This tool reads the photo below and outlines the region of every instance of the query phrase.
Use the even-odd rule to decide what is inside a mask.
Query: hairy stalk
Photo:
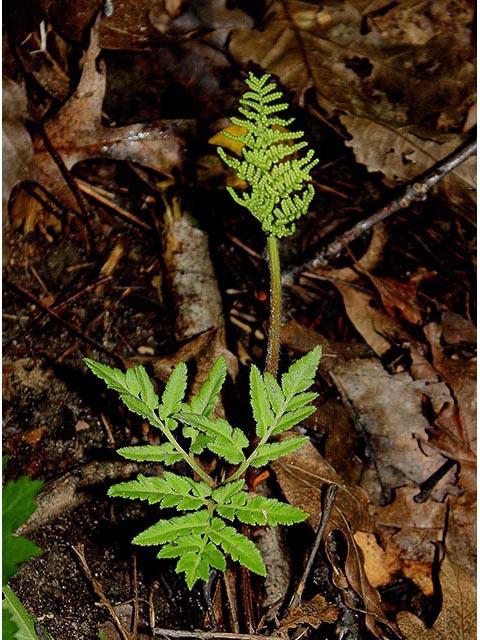
[[[282,288],[278,241],[274,235],[268,235],[268,248],[270,275],[270,315],[268,335],[268,340],[266,364],[266,370],[275,377],[277,376],[280,350],[281,328],[282,300]]]

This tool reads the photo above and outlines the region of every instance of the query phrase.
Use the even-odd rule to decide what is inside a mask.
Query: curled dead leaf
[[[338,608],[334,605],[327,602],[324,597],[318,594],[313,597],[310,601],[302,601],[300,607],[289,611],[288,616],[282,620],[275,634],[286,639],[290,638],[288,632],[301,626],[306,625],[314,629],[318,629],[323,623],[333,623],[337,620],[339,612]]]

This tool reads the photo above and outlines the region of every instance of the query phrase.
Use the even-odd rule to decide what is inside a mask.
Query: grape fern
[[[289,131],[288,127],[294,122],[294,118],[285,119],[277,115],[289,107],[288,103],[278,101],[283,95],[270,80],[270,75],[266,74],[258,78],[251,72],[246,80],[250,90],[241,97],[239,111],[245,118],[231,117],[232,123],[238,126],[242,133],[236,135],[226,129],[223,133],[225,137],[243,143],[242,153],[243,160],[230,156],[219,146],[217,150],[223,161],[237,172],[239,178],[247,183],[249,190],[239,195],[231,186],[226,188],[237,203],[246,208],[259,220],[265,233],[280,238],[291,235],[295,232],[295,221],[307,212],[314,195],[314,189],[311,183],[310,171],[319,161],[313,157],[315,152],[309,149],[303,157],[299,152],[307,147],[307,142],[303,140],[296,142],[304,135],[302,131]]]
[[[242,144],[242,159],[229,155],[219,146],[217,151],[225,163],[236,171],[239,178],[247,183],[247,190],[239,194],[231,187],[226,187],[235,202],[249,210],[260,222],[267,237],[270,271],[271,291],[270,316],[266,368],[274,377],[277,373],[280,348],[280,336],[282,303],[281,278],[278,239],[291,235],[295,232],[297,220],[307,212],[314,195],[314,188],[311,182],[310,171],[318,162],[312,149],[306,151],[307,142],[299,139],[304,135],[301,131],[292,132],[288,128],[295,120],[282,118],[278,114],[288,109],[288,103],[278,101],[283,97],[268,73],[258,77],[249,72],[246,82],[250,90],[241,97],[239,111],[243,118],[231,117],[232,122],[240,133],[235,134],[227,129],[222,132],[225,137]]]
[[[220,358],[211,369],[209,377],[196,395],[186,402],[187,378],[186,364],[180,363],[174,369],[160,398],[142,365],[124,372],[88,359],[84,360],[91,371],[117,392],[128,408],[145,419],[165,437],[160,445],[144,445],[121,448],[118,453],[129,460],[159,462],[169,467],[182,459],[198,477],[193,479],[166,470],[161,477],[148,477],[140,474],[136,479],[111,486],[109,496],[144,500],[161,508],[173,508],[183,515],[161,520],[132,539],[135,544],[159,546],[158,558],[178,558],[176,571],[184,573],[188,587],[192,588],[198,579],[207,581],[211,568],[225,571],[227,554],[253,572],[265,576],[266,570],[260,552],[251,540],[237,531],[231,523],[239,522],[254,525],[288,525],[306,520],[308,513],[275,499],[259,496],[251,497],[245,487],[244,474],[250,467],[260,467],[303,446],[307,438],[298,435],[276,442],[275,437],[289,430],[314,412],[315,408],[310,404],[318,394],[306,390],[312,385],[321,356],[321,348],[317,347],[290,367],[279,383],[269,372],[263,374],[253,365],[250,374],[250,398],[256,429],[256,445],[252,448],[244,431],[213,414],[226,376],[225,358]],[[226,479],[218,484],[200,465],[195,457],[207,449],[222,458],[233,467]]]

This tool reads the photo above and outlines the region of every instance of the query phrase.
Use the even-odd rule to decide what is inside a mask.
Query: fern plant
[[[295,232],[297,219],[306,214],[314,196],[314,188],[311,182],[310,170],[318,163],[313,150],[307,150],[308,143],[300,138],[305,134],[301,131],[289,131],[294,118],[286,119],[278,115],[289,108],[288,103],[279,101],[282,95],[268,73],[258,78],[251,71],[245,81],[250,90],[241,97],[239,111],[243,118],[231,117],[231,121],[236,127],[236,134],[227,129],[222,132],[224,136],[242,145],[242,159],[229,155],[220,147],[216,148],[223,161],[237,172],[239,178],[247,183],[248,189],[239,195],[232,187],[226,187],[235,202],[249,210],[260,222],[267,237],[271,286],[270,317],[266,369],[274,375],[278,372],[282,302],[281,279],[278,239],[291,235]]]
[[[118,453],[129,460],[157,462],[170,466],[182,459],[198,477],[192,479],[167,470],[161,477],[149,477],[139,474],[135,480],[119,483],[109,489],[109,496],[144,500],[163,509],[172,508],[185,514],[161,520],[132,539],[135,544],[159,546],[158,558],[178,558],[176,571],[184,573],[188,587],[192,588],[198,579],[206,581],[211,568],[225,571],[227,554],[254,573],[264,576],[266,571],[260,552],[251,540],[237,531],[231,524],[237,522],[253,525],[288,525],[306,520],[308,513],[275,499],[248,495],[243,477],[248,468],[263,466],[301,447],[308,438],[298,435],[276,442],[275,437],[291,429],[315,411],[311,403],[318,394],[306,390],[312,385],[321,355],[321,348],[317,347],[290,367],[279,383],[269,372],[263,374],[253,365],[250,374],[250,400],[256,427],[256,445],[251,447],[245,432],[213,414],[226,376],[225,358],[218,359],[197,395],[185,402],[187,386],[187,367],[181,362],[174,369],[160,398],[156,393],[153,385],[142,365],[124,372],[88,359],[84,360],[93,373],[106,382],[108,387],[118,392],[122,400],[129,409],[142,417],[162,433],[164,441],[158,445],[143,445],[119,449]],[[231,469],[226,478],[219,483],[205,471],[196,459],[206,448],[230,464]]]
[[[251,444],[243,430],[214,414],[226,375],[225,359],[219,358],[198,394],[186,402],[187,370],[183,362],[174,368],[160,399],[144,368],[140,365],[124,373],[89,359],[85,360],[92,372],[118,393],[128,408],[145,419],[163,434],[162,444],[121,448],[118,453],[129,460],[159,462],[169,467],[182,459],[196,476],[186,478],[168,470],[160,477],[147,477],[141,474],[133,481],[123,482],[110,488],[109,496],[145,500],[162,508],[172,508],[185,514],[161,520],[133,538],[135,544],[159,546],[158,558],[178,558],[176,570],[184,573],[189,589],[199,580],[207,580],[211,568],[225,571],[227,555],[262,577],[267,572],[260,552],[251,540],[237,531],[235,522],[253,525],[288,525],[306,520],[308,513],[275,499],[248,495],[243,475],[251,468],[263,466],[300,448],[308,438],[297,435],[277,441],[276,437],[298,425],[316,409],[310,404],[318,395],[310,391],[321,356],[321,347],[316,348],[291,366],[278,383],[277,376],[280,334],[281,296],[280,266],[277,240],[294,232],[296,220],[307,212],[314,194],[309,172],[317,162],[311,149],[301,156],[308,143],[300,140],[304,133],[287,130],[294,120],[278,116],[288,107],[268,74],[258,78],[251,74],[246,80],[250,90],[242,96],[240,111],[245,119],[231,118],[240,134],[224,131],[226,137],[242,144],[243,161],[228,155],[219,147],[219,154],[248,186],[249,190],[240,195],[229,189],[236,202],[248,208],[260,222],[268,237],[272,295],[266,372],[262,374],[254,365],[250,372],[250,401],[256,428],[255,444]],[[227,462],[227,474],[218,481],[207,473],[196,457],[208,450]]]

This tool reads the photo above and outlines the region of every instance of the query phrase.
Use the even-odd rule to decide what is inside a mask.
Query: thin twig
[[[131,633],[132,640],[136,640],[138,632],[139,612],[139,593],[138,584],[137,561],[137,556],[135,552],[133,554],[133,585],[134,595],[133,612],[133,616],[132,635]]]
[[[111,276],[104,276],[96,281],[86,286],[81,290],[72,295],[63,301],[48,307],[53,311],[59,314],[63,313],[65,309],[83,295],[88,292],[111,279]],[[38,317],[31,319],[27,317],[27,320],[30,320],[29,325],[21,334],[13,336],[4,343],[3,347],[5,348],[14,340],[20,340],[26,338],[34,329],[47,315],[47,313],[41,313]]]
[[[106,191],[83,180],[77,178],[76,181],[80,190],[96,200],[130,222],[149,232],[152,232],[152,226],[142,220],[125,209],[116,204],[107,196],[111,195]]]
[[[67,321],[46,305],[41,302],[36,296],[22,287],[8,280],[5,284],[9,287],[41,309],[63,326],[70,332],[86,343],[98,350],[106,354],[118,363],[123,367],[123,362],[120,356],[105,347],[100,343],[96,341],[84,334],[73,324]]]
[[[218,627],[215,615],[211,593],[217,574],[217,570],[211,570],[209,575],[209,579],[204,583],[203,588],[203,593],[207,609],[208,614],[212,628],[216,631]]]
[[[459,464],[457,461],[451,459],[447,459],[442,466],[437,469],[430,477],[419,485],[420,492],[413,497],[413,500],[417,503],[422,503],[427,501],[435,487],[451,468]]]
[[[335,498],[338,492],[338,486],[335,484],[331,484],[326,491],[323,511],[319,527],[316,536],[314,544],[311,551],[302,576],[295,592],[289,604],[288,610],[298,608],[301,602],[304,589],[312,568],[314,561],[316,557],[328,523]]]
[[[125,630],[117,613],[111,603],[106,596],[103,590],[101,583],[94,577],[85,557],[84,547],[83,543],[78,545],[71,545],[72,549],[77,556],[79,560],[86,578],[89,580],[94,591],[100,600],[100,605],[106,607],[123,639],[124,640],[132,640],[130,633]]]
[[[63,159],[51,141],[43,123],[40,117],[36,111],[32,109],[34,114],[37,127],[45,147],[57,166],[78,204],[81,214],[74,210],[72,210],[82,221],[86,226],[89,238],[92,245],[95,237],[92,223],[93,215],[88,204],[79,187],[75,179],[65,163]]]
[[[312,269],[323,267],[327,264],[328,260],[340,254],[344,248],[378,223],[384,220],[400,210],[404,209],[414,202],[425,200],[428,192],[449,173],[477,152],[477,141],[474,140],[463,144],[441,161],[406,185],[400,195],[388,204],[364,220],[359,222],[323,249],[311,260],[301,265],[297,265],[284,273],[283,282],[288,285],[292,284],[295,277],[301,272]]]

